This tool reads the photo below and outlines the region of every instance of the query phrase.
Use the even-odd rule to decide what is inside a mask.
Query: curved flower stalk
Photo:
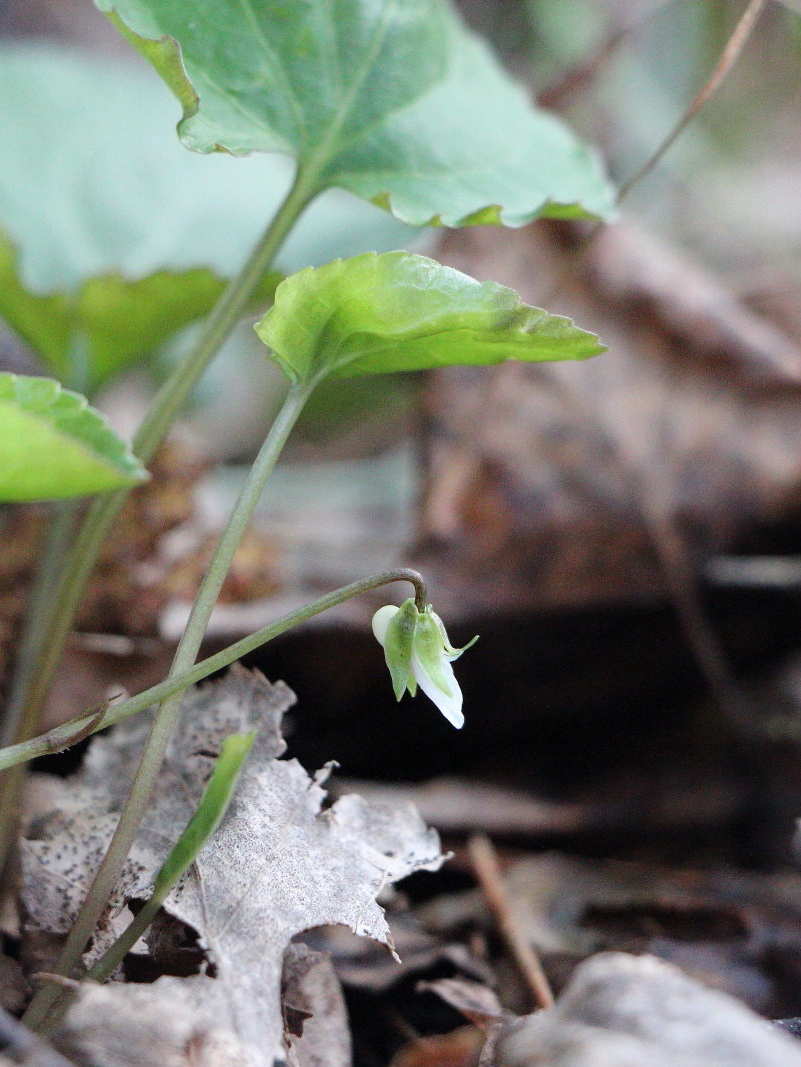
[[[418,685],[454,727],[461,728],[465,722],[462,708],[463,698],[451,664],[479,638],[474,638],[462,648],[455,648],[451,645],[442,621],[429,604],[420,612],[413,598],[409,598],[399,607],[390,605],[380,608],[373,617],[372,626],[376,638],[384,649],[386,661],[391,675],[396,698],[400,700],[406,690],[414,697]]]

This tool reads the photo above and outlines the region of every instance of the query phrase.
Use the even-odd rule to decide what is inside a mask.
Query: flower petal
[[[444,651],[449,660],[454,660],[458,658],[478,640],[478,634],[464,646],[460,648],[452,646],[447,634],[444,624],[441,619],[436,613],[429,609],[429,614],[433,620],[440,637]]]
[[[411,662],[412,673],[423,691],[435,704],[448,721],[458,730],[464,725],[464,716],[462,710],[463,699],[461,691],[449,661],[444,658],[441,662],[441,670],[447,681],[450,692],[449,696],[431,679],[422,666],[413,650]]]
[[[372,627],[374,635],[379,643],[384,646],[387,630],[390,622],[398,612],[399,608],[392,605],[387,605],[378,609],[373,616],[372,621]]]

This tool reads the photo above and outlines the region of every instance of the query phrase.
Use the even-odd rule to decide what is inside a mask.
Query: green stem
[[[85,979],[99,982],[107,978],[122,961],[151,923],[173,887],[195,861],[205,845],[218,828],[231,802],[239,777],[256,735],[256,729],[247,732],[230,734],[223,742],[218,758],[198,804],[182,834],[170,851],[155,877],[151,897],[139,910],[130,924],[86,974]]]
[[[418,609],[423,610],[426,603],[426,592],[422,577],[415,571],[405,567],[380,573],[353,582],[285,615],[196,664],[189,669],[162,682],[132,697],[111,705],[99,714],[100,709],[87,713],[35,738],[0,750],[0,770],[57,752],[98,731],[125,720],[198,682],[229,665],[264,644],[313,617],[365,592],[393,582],[407,581],[414,584]]]
[[[25,694],[35,677],[36,665],[46,643],[46,621],[50,603],[51,591],[58,578],[66,553],[75,518],[75,501],[58,501],[54,506],[45,539],[44,551],[38,562],[36,577],[26,605],[24,630],[15,663],[11,689],[4,713],[0,736],[6,745],[24,735],[23,726],[26,721],[25,710]],[[9,849],[14,838],[17,818],[17,799],[24,773],[22,766],[0,777],[0,873],[4,873]]]
[[[284,201],[237,277],[233,279],[208,317],[200,337],[158,393],[133,442],[134,451],[144,463],[149,462],[195,383],[218,350],[245,313],[255,291],[290,229],[317,190],[311,183],[299,174]],[[39,622],[43,636],[36,658],[19,693],[15,742],[22,742],[33,736],[84,590],[109,531],[127,496],[127,491],[119,491],[99,497],[90,507],[73,546],[66,559],[60,581],[51,591],[48,604],[48,616]],[[9,775],[3,788],[0,815],[0,870],[9,846],[9,829],[21,778],[17,775]]]
[[[44,538],[44,550],[38,559],[35,579],[26,604],[24,630],[15,659],[13,679],[0,730],[0,738],[4,746],[18,735],[20,713],[24,703],[24,694],[30,683],[44,638],[47,612],[51,602],[51,591],[59,576],[75,520],[76,504],[74,500],[55,501],[50,510],[50,518]]]
[[[176,726],[180,705],[180,694],[174,694],[162,703],[156,715],[125,805],[111,841],[57,962],[54,973],[69,976],[80,963],[81,956],[118,880],[142,819],[147,809],[167,746]],[[313,387],[305,382],[293,384],[249,473],[247,480],[215,550],[194,602],[187,625],[176,652],[170,674],[171,678],[185,671],[194,664],[210,616],[238,544],[285,442]],[[25,1021],[32,1029],[43,1026],[62,991],[57,985],[45,984],[37,993],[27,1011]]]

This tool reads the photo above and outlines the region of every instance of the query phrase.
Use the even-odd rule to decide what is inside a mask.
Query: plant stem
[[[176,726],[180,705],[180,694],[176,693],[165,700],[158,709],[125,805],[111,841],[61,953],[53,973],[71,977],[118,880],[148,804],[170,739]],[[265,483],[313,387],[305,382],[293,384],[253,465],[226,527],[219,540],[195,599],[186,628],[177,649],[170,673],[170,679],[185,671],[194,664],[210,616],[237,546],[260,497]],[[57,985],[46,984],[37,992],[25,1016],[26,1023],[32,1028],[41,1027],[63,991]]]
[[[17,735],[19,717],[17,713],[22,705],[22,696],[30,683],[36,661],[44,639],[44,627],[52,588],[57,581],[70,539],[76,512],[75,500],[64,500],[53,503],[49,510],[49,520],[44,538],[44,549],[39,557],[33,585],[26,604],[24,629],[14,663],[14,674],[7,704],[0,730],[0,737],[3,745],[9,744]]]
[[[207,320],[197,343],[187,354],[161,389],[134,438],[133,451],[145,464],[151,459],[195,383],[246,311],[255,291],[290,229],[317,190],[314,185],[299,174],[284,201],[237,277],[231,281]],[[73,546],[66,559],[60,580],[41,607],[42,618],[34,624],[42,637],[35,659],[25,677],[8,712],[15,724],[14,740],[21,743],[33,735],[87,582],[111,526],[127,496],[127,491],[117,491],[97,499],[90,507]],[[9,775],[2,786],[0,812],[0,871],[5,867],[20,780],[19,775]]]
[[[98,709],[80,716],[35,738],[0,750],[0,770],[57,752],[98,731],[125,720],[220,670],[283,633],[355,596],[390,583],[406,581],[414,584],[419,611],[426,605],[426,590],[421,574],[408,568],[398,568],[358,580],[325,595],[285,615],[178,674],[132,697],[110,705],[98,716]]]
[[[24,722],[24,694],[35,678],[36,664],[46,644],[46,623],[52,589],[58,578],[66,553],[74,523],[76,510],[75,500],[56,502],[52,508],[42,555],[39,560],[33,586],[26,607],[24,629],[14,666],[13,680],[0,731],[3,744],[8,744],[24,734],[21,729]],[[19,767],[0,777],[0,875],[4,871],[8,850],[15,830],[17,818],[17,800],[25,769]]]
[[[618,206],[628,196],[634,186],[650,173],[698,113],[727,77],[740,55],[752,32],[767,0],[750,0],[731,36],[724,47],[708,79],[690,103],[673,129],[641,167],[619,188],[616,200]]]

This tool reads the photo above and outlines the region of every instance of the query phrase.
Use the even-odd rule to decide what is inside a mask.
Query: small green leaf
[[[227,283],[210,270],[200,268],[180,272],[160,271],[139,280],[126,279],[118,274],[110,274],[88,279],[77,292],[75,310],[77,320],[89,339],[90,353],[87,389],[91,389],[109,379],[130,364],[148,355],[174,333],[207,314],[215,304]],[[258,311],[268,304],[282,275],[271,272],[264,277],[255,298]]]
[[[162,901],[169,890],[185,872],[218,827],[233,797],[238,777],[255,738],[255,730],[245,733],[229,735],[223,742],[211,776],[205,788],[198,806],[182,834],[166,858],[155,879],[153,897]]]
[[[522,225],[539,216],[608,215],[613,207],[612,192],[593,153],[579,143],[558,120],[532,107],[526,92],[511,81],[481,41],[471,34],[444,0],[295,0],[291,3],[220,0],[202,5],[163,0],[94,0],[156,68],[183,105],[184,116],[178,130],[186,147],[203,152],[277,152],[295,157],[311,192],[338,186],[380,205],[411,225],[493,223]]]
[[[223,742],[211,776],[200,799],[198,806],[180,837],[167,856],[155,877],[152,894],[125,929],[87,973],[85,977],[97,981],[106,979],[152,922],[171,889],[195,860],[202,849],[218,828],[231,802],[242,767],[253,743],[255,731],[229,735]]]
[[[146,357],[175,332],[208,313],[224,288],[225,282],[211,271],[202,268],[180,272],[160,271],[139,280],[127,279],[118,274],[106,274],[87,279],[75,292],[58,291],[41,295],[25,288],[20,279],[17,253],[0,231],[0,313],[21,338],[37,352],[49,369],[63,381],[78,382],[89,393],[132,363]],[[274,289],[281,276],[272,276],[269,288]]]
[[[587,358],[604,350],[597,337],[576,327],[571,320],[522,303],[516,292],[492,282],[479,282],[465,274],[424,257],[402,252],[372,253],[301,271],[284,280],[277,288],[274,305],[256,326],[257,335],[272,351],[273,357],[291,381],[426,369],[456,364],[483,365],[509,360],[538,361]]]
[[[31,346],[54,372],[58,373],[66,363],[70,339],[70,326],[71,316],[68,297],[62,292],[39,294],[28,289],[19,278],[16,249],[0,230],[0,313],[25,342]]]
[[[53,379],[21,376],[0,372],[0,501],[29,501],[72,497],[136,484],[147,477],[145,470],[99,412],[89,407],[83,396],[64,389]]]

